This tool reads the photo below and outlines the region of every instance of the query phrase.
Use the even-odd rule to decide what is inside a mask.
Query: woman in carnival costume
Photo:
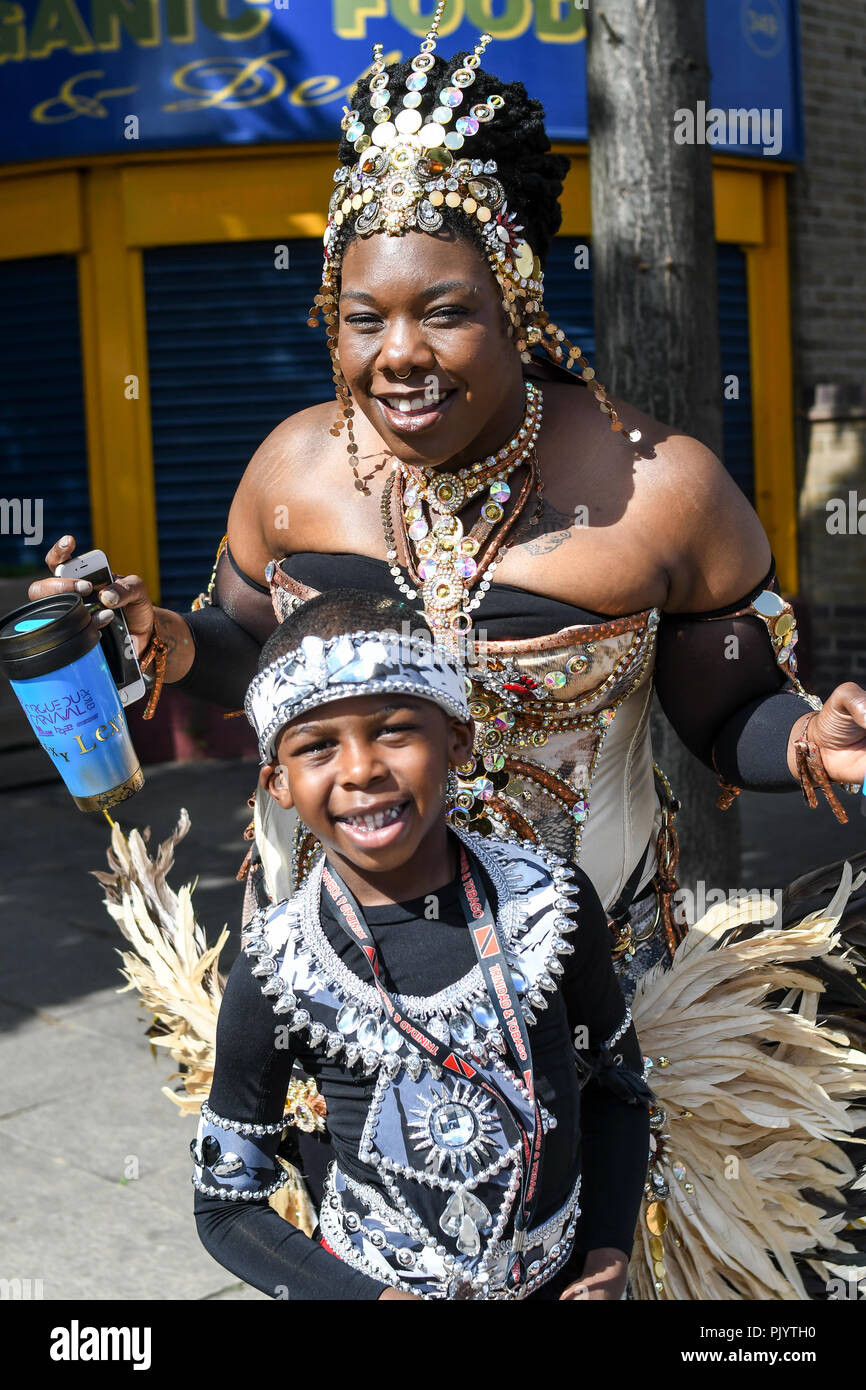
[[[543,263],[561,217],[558,200],[569,161],[551,152],[540,105],[519,82],[503,84],[479,65],[490,36],[447,62],[434,52],[442,1],[415,58],[387,69],[376,44],[371,73],[346,111],[325,235],[323,279],[309,322],[325,316],[340,414],[324,403],[290,416],[261,445],[239,484],[208,591],[188,615],[153,608],[140,578],[120,577],[106,605],[121,604],[155,683],[147,713],[152,715],[163,680],[234,709],[241,705],[261,647],[276,623],[319,592],[341,586],[409,598],[446,648],[461,648],[471,673],[475,747],[459,771],[454,814],[483,834],[514,832],[590,871],[611,923],[613,957],[627,998],[642,980],[643,1010],[675,952],[698,961],[674,915],[677,803],[652,754],[648,716],[653,688],[682,740],[720,779],[722,808],[744,787],[769,792],[801,788],[813,807],[820,788],[840,821],[847,819],[831,783],[859,783],[866,772],[866,691],[849,681],[822,703],[796,679],[794,612],[778,593],[772,556],[759,519],[717,459],[702,445],[612,399],[543,308]],[[835,1142],[853,1130],[856,1118],[839,1091],[822,1111],[829,1081],[816,1060],[810,1115],[780,1099],[780,1076],[759,1079],[767,1040],[784,1047],[777,991],[796,986],[801,1029],[814,1028],[822,980],[845,978],[849,1004],[862,1008],[862,990],[837,950],[835,899],[794,964],[794,935],[767,956],[746,941],[713,956],[757,973],[747,1022],[729,975],[727,1037],[757,1037],[753,1050],[710,1079],[700,1098],[657,1107],[643,1230],[649,1274],[642,1297],[706,1297],[707,1268],[725,1267],[716,1297],[803,1297],[803,1284],[789,1256],[844,1241],[843,1197],[855,1170]],[[315,844],[300,828],[291,875],[280,868],[286,817],[260,788],[255,807],[255,847],[247,858],[247,912],[290,893],[308,869]],[[726,1152],[749,1153],[755,1185],[727,1183],[722,1201],[710,1183],[696,1212],[695,1177],[678,1158],[683,1144],[695,1163],[710,1167],[723,1112]],[[676,1281],[659,1254],[667,1215],[673,1205],[707,1260],[674,1254]],[[777,1127],[830,1144],[801,1176],[773,1139]],[[718,1229],[695,1228],[714,1203],[744,1240],[725,1243]],[[806,1082],[806,1039],[800,1034],[784,1075]],[[777,1114],[744,1101],[762,1083],[775,1095]],[[31,598],[70,586],[56,578],[31,585]],[[51,569],[74,548],[67,537],[47,557]],[[691,1026],[710,1004],[692,991]],[[836,1062],[857,1065],[840,1032]],[[663,1066],[676,1067],[672,1046],[657,1047]],[[820,1207],[802,1198],[801,1187],[823,1195]],[[665,1040],[661,1020],[641,1032]],[[784,1192],[777,1212],[767,1193]]]
[[[213,1083],[193,1147],[197,1229],[214,1258],[272,1297],[317,1299],[620,1298],[644,1183],[650,1099],[635,1030],[611,965],[606,915],[587,875],[521,842],[448,829],[448,768],[465,761],[473,745],[464,669],[416,625],[410,641],[400,634],[412,611],[405,603],[339,590],[303,606],[266,642],[245,706],[258,738],[263,791],[282,809],[294,808],[321,846],[302,889],[250,919],[220,1007]],[[289,1180],[277,1157],[290,1078],[296,1060],[316,1079],[327,1106],[335,1156],[322,1199],[318,1242],[282,1221],[266,1200]]]

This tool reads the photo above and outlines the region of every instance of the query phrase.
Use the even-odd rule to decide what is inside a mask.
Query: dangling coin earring
[[[346,447],[353,473],[355,488],[366,496],[371,496],[371,491],[359,474],[357,465],[358,448],[355,438],[352,423],[355,411],[352,405],[349,389],[332,351],[332,363],[334,367],[334,380],[337,394],[341,405],[342,419],[337,420],[331,429],[331,433],[336,435],[345,424],[347,431],[347,442]]]

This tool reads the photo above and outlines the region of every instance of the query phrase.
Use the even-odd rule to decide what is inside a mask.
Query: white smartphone
[[[113,620],[101,629],[100,641],[112,677],[118,688],[122,704],[126,706],[146,695],[146,685],[136,655],[123,610],[119,608],[114,610]],[[113,583],[114,577],[104,551],[94,549],[57,566],[55,573],[59,578],[86,579],[93,584],[92,595],[82,598],[86,607],[95,613],[105,608],[99,599],[99,593]]]

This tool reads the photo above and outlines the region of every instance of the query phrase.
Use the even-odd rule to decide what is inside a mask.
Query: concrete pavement
[[[171,1062],[162,1050],[153,1055],[144,1031],[150,1022],[131,994],[117,995],[119,933],[102,905],[100,885],[86,871],[104,868],[109,831],[104,818],[79,814],[61,785],[54,783],[0,793],[2,876],[0,883],[0,1131],[3,1161],[0,1278],[41,1279],[44,1299],[263,1299],[214,1262],[198,1242],[193,1220],[188,1147],[196,1121],[181,1117],[161,1091],[171,1075]],[[183,804],[193,822],[170,879],[175,889],[198,874],[193,903],[211,941],[226,922],[233,932],[225,966],[235,953],[243,889],[234,878],[246,849],[242,836],[257,770],[253,762],[207,762],[146,768],[147,787],[118,811],[123,828],[152,826],[152,844],[168,835]],[[744,852],[740,886],[774,889],[809,869],[866,848],[866,824],[852,796],[845,798],[850,824],[840,828],[825,803],[811,813],[797,792],[778,796],[741,795]]]

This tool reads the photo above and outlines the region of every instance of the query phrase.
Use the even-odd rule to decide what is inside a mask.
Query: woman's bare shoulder
[[[761,581],[768,571],[772,552],[763,525],[745,494],[713,450],[695,438],[621,404],[622,417],[630,428],[633,420],[643,435],[637,449],[641,472],[647,481],[647,506],[663,550],[670,583],[666,608],[670,611],[705,611],[734,602]]]
[[[274,552],[274,531],[290,531],[292,507],[301,505],[313,471],[310,466],[311,459],[320,459],[331,440],[328,432],[339,411],[334,401],[315,404],[291,415],[274,428],[258,447],[249,462],[240,481],[230,508],[228,523],[229,546],[240,566],[249,573],[258,573]]]

